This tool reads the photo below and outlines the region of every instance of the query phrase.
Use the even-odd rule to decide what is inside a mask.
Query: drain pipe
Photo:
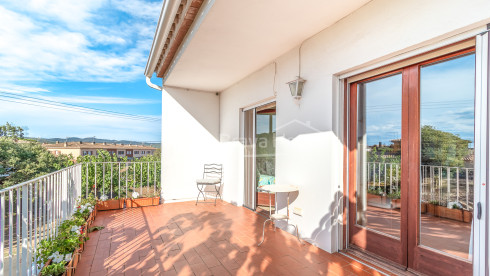
[[[155,84],[151,82],[151,81],[150,77],[146,76],[146,84],[150,87],[157,90],[162,91],[163,91],[163,87]]]

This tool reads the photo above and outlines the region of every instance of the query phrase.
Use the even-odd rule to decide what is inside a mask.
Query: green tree
[[[435,129],[434,126],[426,125],[421,128],[421,163],[424,165],[436,165],[460,167],[464,166],[463,158],[469,154],[468,144],[472,142],[461,138],[459,136],[452,133]]]
[[[6,124],[0,126],[0,137],[10,137],[15,139],[24,138],[24,129],[21,127],[15,126],[11,124],[8,122],[6,122]]]
[[[25,140],[18,140],[10,135],[9,137],[0,137],[0,188],[5,188],[15,184],[21,183],[66,167],[73,165],[72,156],[65,155],[55,156],[52,154],[39,143]]]
[[[130,197],[132,192],[136,191],[144,193],[145,190],[150,191],[160,191],[160,180],[161,162],[152,163],[155,161],[161,161],[161,156],[158,150],[152,155],[144,156],[138,159],[130,160],[126,157],[118,158],[117,155],[111,155],[107,150],[98,150],[96,155],[87,155],[78,157],[77,162],[82,164],[82,195],[93,194],[100,198],[103,194],[110,198],[121,197]]]

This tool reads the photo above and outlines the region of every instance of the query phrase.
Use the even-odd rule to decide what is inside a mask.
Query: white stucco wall
[[[337,199],[342,191],[342,164],[343,160],[338,111],[340,97],[334,75],[356,69],[442,40],[490,22],[490,1],[484,0],[473,1],[419,0],[405,1],[375,0],[304,42],[302,47],[301,76],[307,80],[303,97],[298,105],[291,97],[286,83],[298,75],[298,47],[277,58],[276,95],[277,108],[276,175],[278,183],[300,185],[301,192],[291,205],[303,208],[303,217],[293,215],[292,223],[298,223],[302,237],[330,253],[337,250],[339,232],[336,224],[337,208]],[[169,89],[169,94],[164,93],[162,106],[162,147],[164,199],[192,198],[196,196],[195,180],[205,162],[223,162],[225,175],[224,200],[241,205],[243,201],[243,183],[244,179],[243,146],[240,140],[240,109],[248,105],[273,96],[274,65],[270,64],[247,77],[221,93],[219,97],[211,93]]]
[[[304,90],[304,95],[298,105],[292,98],[286,83],[298,75],[298,47],[286,54],[277,58],[276,97],[277,106],[276,177],[278,183],[299,185],[301,190],[298,196],[291,205],[303,208],[303,217],[293,215],[292,223],[298,223],[301,234],[305,239],[327,251],[336,251],[338,246],[336,219],[338,212],[338,199],[342,190],[343,159],[341,137],[340,116],[332,114],[341,111],[338,106],[340,97],[338,90],[332,90],[339,84],[332,81],[335,75],[365,66],[442,40],[464,31],[483,26],[490,21],[490,2],[484,1],[399,1],[379,0],[371,2],[347,17],[304,42],[302,47],[301,76],[307,80]],[[243,156],[243,147],[230,146],[239,138],[239,112],[240,108],[273,95],[274,65],[271,64],[259,70],[223,92],[220,101],[220,133],[226,156],[224,160],[227,168],[234,168],[237,173],[229,176],[228,181],[236,185],[236,201],[241,202],[243,194]]]
[[[198,92],[183,89],[165,88],[162,95],[162,183],[163,197],[165,201],[195,199],[197,195],[196,180],[202,177],[204,163],[221,163],[218,138],[219,126],[219,97],[213,93]]]

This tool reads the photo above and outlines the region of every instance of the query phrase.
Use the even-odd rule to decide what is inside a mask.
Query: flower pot
[[[391,208],[394,209],[400,209],[401,207],[401,199],[391,199]]]
[[[97,204],[97,208],[101,211],[107,210],[111,210],[122,209],[124,206],[124,200],[122,199],[108,199],[110,200],[103,201],[99,201]]]
[[[72,258],[69,263],[65,266],[66,269],[64,273],[63,272],[63,276],[70,276],[75,275],[75,270],[78,264],[80,256],[80,252],[79,249],[75,249],[74,254],[73,252]]]
[[[473,213],[471,211],[467,210],[463,210],[463,221],[466,223],[471,223],[472,221]]]
[[[427,213],[427,205],[429,205],[425,202],[421,202],[420,208],[421,210],[420,209],[421,214],[423,214]]]
[[[38,276],[41,276],[41,273],[42,269],[43,269],[49,265],[50,265],[52,261],[50,258],[44,265],[43,267],[38,274]]]
[[[80,251],[77,247],[72,255],[72,258],[65,267],[65,272],[61,275],[66,276],[71,276],[75,274],[76,273],[74,273],[79,261],[80,255]],[[43,269],[48,266],[52,263],[52,259],[49,259],[43,267]],[[41,274],[42,268],[38,275],[39,276],[41,276]]]
[[[154,206],[159,205],[159,201],[160,197],[150,197],[146,198],[141,198],[131,199],[131,207],[133,208],[149,206]]]
[[[438,206],[439,212],[439,217],[446,218],[459,221],[463,221],[463,210],[459,209],[450,209],[446,207],[442,206]]]
[[[126,208],[132,208],[132,200],[130,199],[125,199]]]
[[[438,216],[438,212],[437,209],[438,205],[435,205],[431,203],[427,203],[426,212],[428,215],[437,216]]]

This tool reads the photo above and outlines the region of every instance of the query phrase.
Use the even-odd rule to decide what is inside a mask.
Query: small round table
[[[269,193],[269,217],[265,222],[264,220],[262,241],[257,245],[260,246],[264,242],[265,236],[265,226],[268,221],[272,221],[274,224],[274,232],[276,227],[274,221],[279,220],[288,220],[288,225],[292,225],[295,227],[297,239],[302,244],[304,243],[299,239],[298,226],[294,224],[289,224],[289,196],[291,192],[299,191],[299,187],[292,185],[284,185],[274,184],[272,185],[268,185],[262,186],[257,190]],[[271,213],[271,193],[287,193],[287,215],[285,214]]]

